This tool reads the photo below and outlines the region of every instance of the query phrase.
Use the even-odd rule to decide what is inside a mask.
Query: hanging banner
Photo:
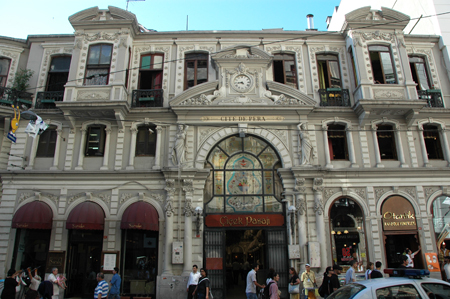
[[[440,272],[440,269],[437,254],[435,253],[425,253],[426,261],[427,265],[427,269],[431,272]]]

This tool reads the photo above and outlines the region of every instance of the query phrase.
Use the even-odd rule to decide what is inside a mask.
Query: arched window
[[[205,209],[206,213],[243,213],[282,212],[281,194],[282,190],[282,186],[281,181],[276,171],[281,165],[281,161],[274,149],[266,142],[256,137],[252,136],[241,137],[237,136],[231,136],[222,141],[212,149],[207,159],[207,166],[212,170],[205,189]]]

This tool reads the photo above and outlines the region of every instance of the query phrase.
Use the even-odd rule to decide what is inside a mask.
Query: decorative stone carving
[[[404,99],[405,97],[403,90],[397,89],[399,90],[393,89],[388,89],[390,90],[382,89],[375,89],[373,90],[374,94],[374,98],[377,99]]]
[[[415,199],[416,197],[416,189],[413,187],[409,187],[411,188],[406,188],[406,193],[408,193],[411,197]]]
[[[85,192],[80,192],[82,193],[78,193],[68,198],[68,199],[67,203],[69,204],[76,200],[76,199],[80,198],[87,195],[86,194]]]
[[[133,194],[131,193],[125,193],[121,194],[120,198],[119,203],[122,204],[126,201],[132,197],[133,197]]]
[[[110,91],[108,90],[88,90],[84,91],[78,91],[77,98],[79,100],[109,100],[110,98]]]
[[[29,198],[35,196],[35,194],[33,193],[21,193],[21,196],[20,194],[18,202],[20,203]]]
[[[324,210],[323,204],[323,200],[322,200],[321,196],[316,196],[315,199],[314,206],[314,210],[318,215],[322,215]]]
[[[334,194],[338,192],[339,191],[333,188],[325,188],[324,191],[324,196],[325,200],[327,200]]]
[[[273,104],[276,105],[286,106],[299,105],[307,105],[306,103],[298,99],[290,98],[284,95],[285,94],[275,95],[271,95],[273,94],[269,91],[264,92],[264,96],[268,98],[273,100]]]
[[[174,187],[175,183],[175,180],[173,179],[166,179],[166,185],[165,189],[167,193],[166,202],[164,208],[167,217],[171,217],[172,216],[174,212],[173,205],[173,200],[176,188]]]
[[[120,35],[124,34],[128,34],[128,32],[122,32],[117,32],[112,33],[104,32],[100,32],[92,34],[85,33],[75,32],[75,36],[79,37],[83,37],[85,41],[91,42],[99,40],[116,41],[118,40]]]
[[[382,196],[384,194],[388,191],[388,189],[382,188],[375,188],[375,196],[378,201]]]
[[[426,199],[427,199],[434,193],[440,189],[437,187],[424,187],[425,200]]]
[[[323,178],[315,178],[313,182],[313,190],[317,192],[322,192],[324,188],[323,185]]]
[[[111,195],[105,194],[98,194],[98,198],[99,198],[106,203],[109,204],[111,199]]]
[[[187,99],[183,101],[178,105],[183,106],[181,105],[189,106],[196,106],[211,105],[213,100],[221,95],[219,91],[215,91],[213,95],[208,95],[202,94],[197,98],[193,98]]]
[[[184,190],[186,194],[185,201],[185,205],[184,212],[186,217],[191,217],[194,211],[193,207],[192,206],[192,200],[194,189],[193,184],[193,180],[191,179],[184,179],[183,182],[183,192]]]
[[[299,147],[298,156],[299,154],[300,165],[311,165],[311,161],[315,156],[315,152],[310,139],[309,134],[306,123],[301,123],[296,127],[298,128],[299,142]]]
[[[279,128],[281,129],[267,130],[273,133],[275,135],[279,137],[282,142],[286,145],[287,145],[287,137],[288,139],[287,132],[287,128]]]
[[[216,127],[210,127],[208,128],[201,128],[199,129],[198,140],[199,141],[198,144],[203,144],[203,143],[213,132],[214,131],[220,129]]]
[[[294,190],[300,192],[304,193],[306,189],[304,186],[305,182],[305,178],[297,178],[296,177],[295,182]]]
[[[373,40],[380,41],[387,41],[394,42],[395,40],[395,35],[391,33],[379,31],[377,30],[378,31],[368,32],[354,32],[360,35],[364,41],[369,41]]]
[[[357,195],[364,199],[366,198],[366,194],[364,193],[366,193],[365,190],[366,192],[365,188],[358,188],[354,190]]]
[[[295,206],[300,216],[301,215],[306,215],[307,209],[306,199],[304,198],[297,197]]]

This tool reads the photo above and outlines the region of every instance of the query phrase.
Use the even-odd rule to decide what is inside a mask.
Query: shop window
[[[105,138],[105,126],[101,125],[97,126],[91,126],[87,128],[87,134],[86,139],[87,137],[86,143],[85,156],[103,156],[104,154]]]
[[[388,46],[374,45],[369,47],[369,53],[372,69],[375,84],[397,84],[397,81],[389,47]]]
[[[64,87],[67,82],[68,78],[71,60],[71,56],[56,56],[58,57],[53,57],[51,63],[48,75],[46,91],[64,91]]]
[[[328,143],[330,155],[330,160],[348,160],[348,148],[346,134],[346,129],[344,125],[328,125]]]
[[[320,89],[333,88],[341,88],[341,79],[339,63],[337,55],[317,55],[317,61],[319,73]]]
[[[141,56],[139,75],[139,89],[147,90],[152,89],[162,89],[163,64],[163,58],[164,58],[163,54],[149,54]]]
[[[281,196],[282,190],[282,184],[277,172],[277,169],[281,167],[281,161],[273,148],[266,142],[258,138],[251,136],[242,137],[236,136],[232,136],[222,141],[212,149],[207,159],[208,167],[212,170],[206,184],[205,191],[205,198],[207,198],[207,202],[205,210],[208,213],[236,213],[243,212],[250,213],[273,212],[279,213],[282,212]]]
[[[11,60],[6,58],[0,58],[0,87],[5,87],[6,85],[9,71],[10,65]]]
[[[289,54],[275,54],[274,57],[273,63],[274,81],[277,82],[282,83],[294,88],[297,88],[297,76],[295,59],[295,55]]]
[[[416,288],[411,284],[401,284],[401,285],[379,288],[376,290],[376,294],[377,298],[384,298],[401,299],[399,298],[410,299],[421,298]]]
[[[99,44],[90,46],[89,51],[86,67],[85,85],[107,85],[109,81],[109,77],[112,52],[112,44]]]
[[[40,275],[44,274],[48,253],[51,233],[51,229],[17,229],[12,262],[11,267],[13,269],[26,269],[27,267],[34,268],[40,267],[38,271]]]
[[[409,57],[409,62],[413,79],[416,84],[416,89],[419,90],[427,90],[431,88],[430,78],[424,58],[420,57],[412,56]]]
[[[433,125],[423,125],[423,136],[425,143],[427,154],[429,159],[444,159],[441,144],[439,130],[437,126]]]
[[[156,126],[139,126],[138,129],[136,141],[136,156],[153,156],[155,155],[156,145]]]
[[[194,53],[190,54],[185,54],[185,81],[184,90],[189,88],[208,81],[208,54],[198,53]]]
[[[125,294],[140,295],[146,295],[140,297],[153,297],[155,295],[156,285],[156,278],[158,274],[157,268],[158,262],[158,241],[159,231],[137,230],[124,229],[122,237],[122,260],[124,260],[124,269],[121,270],[122,272],[123,285],[121,293]]]
[[[381,159],[392,159],[397,160],[397,153],[393,126],[389,125],[378,125],[377,130],[377,136],[379,151]]]
[[[37,148],[36,157],[53,157],[55,152],[56,143],[57,137],[57,133],[56,128],[55,126],[51,126],[45,130],[39,137],[38,147]]]

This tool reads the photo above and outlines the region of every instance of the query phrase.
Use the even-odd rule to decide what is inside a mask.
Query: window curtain
[[[324,89],[326,88],[325,77],[324,71],[324,67],[326,67],[326,62],[322,61],[320,61],[318,62],[319,70],[319,81],[320,89]]]

